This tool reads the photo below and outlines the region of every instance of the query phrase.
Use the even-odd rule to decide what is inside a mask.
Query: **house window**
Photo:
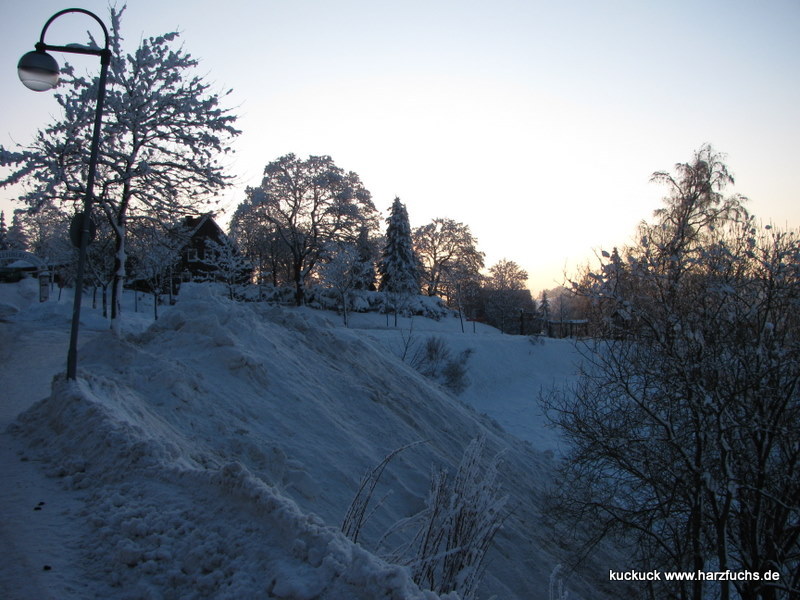
[[[199,259],[197,250],[192,248],[190,248],[186,250],[186,257],[188,262],[197,262]]]

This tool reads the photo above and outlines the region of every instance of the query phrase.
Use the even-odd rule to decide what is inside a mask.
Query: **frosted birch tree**
[[[220,94],[212,92],[208,83],[196,73],[197,61],[178,45],[179,34],[175,32],[143,39],[133,53],[126,53],[122,48],[121,19],[124,9],[110,7],[110,45],[113,56],[108,75],[95,197],[97,208],[111,225],[115,238],[115,265],[111,312],[112,329],[119,330],[121,292],[126,275],[126,233],[130,219],[147,218],[170,223],[183,214],[196,213],[209,202],[210,198],[230,182],[219,159],[228,151],[230,140],[239,133],[234,127],[235,116],[220,105]],[[25,192],[20,198],[34,212],[52,204],[78,205],[85,192],[86,174],[98,81],[75,74],[74,68],[67,64],[62,71],[60,93],[54,95],[63,113],[56,121],[38,132],[30,143],[14,150],[0,148],[0,166],[10,168],[10,174],[0,181],[2,186],[26,182]]]

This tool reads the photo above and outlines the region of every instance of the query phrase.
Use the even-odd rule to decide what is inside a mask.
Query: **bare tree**
[[[254,220],[269,224],[289,256],[292,280],[295,287],[295,298],[298,305],[303,304],[306,279],[317,265],[327,243],[345,241],[354,242],[363,226],[373,228],[377,225],[375,208],[367,191],[356,173],[344,171],[335,165],[330,156],[311,156],[306,160],[300,160],[293,154],[288,154],[266,165],[261,186],[247,189],[245,205]]]
[[[270,283],[275,287],[288,284],[292,281],[292,258],[288,248],[280,238],[277,228],[263,217],[262,211],[259,206],[244,202],[238,206],[231,221],[229,234],[231,239],[254,266],[256,280],[260,284]]]
[[[345,328],[349,325],[348,321],[349,297],[351,291],[357,288],[358,283],[363,280],[363,264],[359,258],[358,248],[353,244],[330,244],[327,249],[327,260],[322,264],[321,273],[324,284],[329,286],[336,291],[341,303],[343,318]]]
[[[486,310],[489,321],[504,332],[510,329],[509,325],[513,317],[519,317],[521,312],[532,312],[535,307],[531,293],[525,286],[528,276],[527,272],[515,262],[507,259],[502,259],[489,269],[490,275],[486,282],[485,290]]]
[[[484,254],[476,249],[477,241],[472,234],[468,226],[448,218],[436,218],[429,224],[416,228],[413,233],[414,249],[420,263],[424,292],[430,296],[455,296],[453,289],[457,283],[471,277],[475,279],[484,265]]]
[[[713,593],[702,580],[662,583],[647,590],[650,596],[699,600],[708,596],[774,599],[797,597],[800,559],[800,435],[795,424],[800,417],[800,321],[794,308],[800,298],[800,245],[796,234],[758,228],[743,208],[740,196],[723,198],[722,190],[732,179],[719,156],[706,146],[687,164],[678,165],[676,176],[657,175],[656,180],[669,182],[670,194],[654,225],[642,224],[637,244],[605,256],[599,268],[576,286],[595,307],[596,329],[605,336],[585,345],[585,369],[574,391],[552,393],[543,400],[572,447],[564,468],[557,508],[561,515],[591,524],[595,538],[611,535],[628,547],[638,568],[689,572],[745,570],[761,575],[761,581],[720,581]],[[764,572],[779,571],[780,581],[764,581]]]

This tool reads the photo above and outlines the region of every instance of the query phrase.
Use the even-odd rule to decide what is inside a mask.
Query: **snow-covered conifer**
[[[28,241],[26,233],[18,212],[15,211],[13,216],[11,225],[8,229],[6,236],[6,242],[8,249],[19,250],[28,250]]]
[[[8,248],[7,236],[8,230],[5,221],[5,216],[4,212],[0,211],[0,250],[7,250]]]
[[[387,219],[386,243],[379,266],[380,280],[380,290],[402,296],[413,295],[419,293],[418,272],[418,262],[413,248],[411,230],[407,211],[405,205],[396,197],[390,209],[390,215]]]
[[[551,309],[550,304],[546,290],[541,292],[541,298],[539,306],[539,312],[542,319],[546,321],[549,319]]]

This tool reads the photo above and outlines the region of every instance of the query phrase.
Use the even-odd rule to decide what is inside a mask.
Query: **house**
[[[16,282],[26,277],[36,277],[39,272],[43,271],[47,271],[47,266],[42,259],[30,253],[20,250],[2,250],[0,253],[0,281],[5,282]]]
[[[209,280],[211,272],[215,270],[213,266],[205,262],[207,249],[207,241],[210,240],[218,244],[223,244],[227,242],[227,236],[215,221],[211,212],[198,216],[186,216],[181,222],[177,229],[183,244],[180,254],[179,272],[182,281]]]
[[[159,248],[162,259],[158,258],[158,252],[154,253],[155,260],[140,260],[145,268],[137,269],[134,263],[138,257],[130,257],[131,265],[129,272],[143,274],[144,277],[129,282],[127,287],[140,291],[152,293],[156,290],[161,293],[177,294],[181,282],[204,281],[218,281],[232,286],[248,282],[253,270],[231,244],[227,236],[215,221],[211,212],[197,216],[187,216],[169,229],[166,239],[159,240]]]
[[[222,244],[226,239],[225,234],[216,223],[211,213],[198,216],[186,216],[178,223],[170,228],[166,237],[158,241],[163,256],[152,261],[141,261],[146,265],[142,268],[138,267],[139,258],[133,254],[128,256],[128,272],[137,275],[126,284],[130,289],[153,294],[155,288],[161,293],[176,294],[182,281],[194,281],[207,280],[214,267],[203,261],[207,250],[206,241],[211,240]]]

